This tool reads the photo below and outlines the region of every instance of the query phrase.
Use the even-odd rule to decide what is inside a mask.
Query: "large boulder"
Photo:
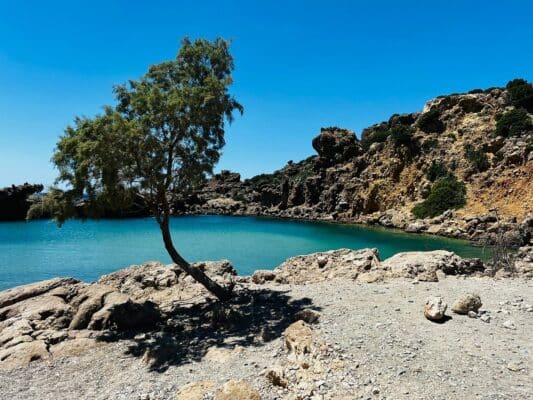
[[[322,128],[320,134],[313,139],[312,144],[313,147],[317,152],[320,158],[328,164],[335,164],[345,162],[362,153],[362,148],[357,139],[354,132],[349,130],[335,127],[329,128]]]
[[[291,283],[302,284],[310,282],[315,282],[337,278],[345,278],[356,280],[359,275],[379,268],[379,254],[377,249],[366,249],[360,250],[340,249],[330,251],[298,256],[287,259],[284,263],[275,268],[274,272],[276,281],[282,283]]]
[[[387,275],[391,277],[395,277],[416,278],[422,281],[438,281],[437,271],[441,271],[445,274],[449,275],[466,274],[474,272],[483,268],[482,262],[481,265],[478,260],[474,261],[464,259],[451,252],[443,250],[425,252],[409,252],[399,253],[382,262],[380,267],[387,271]]]

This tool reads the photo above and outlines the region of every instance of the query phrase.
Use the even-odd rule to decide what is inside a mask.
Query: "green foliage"
[[[382,143],[386,141],[390,134],[390,130],[379,130],[366,137],[361,141],[362,146],[365,151],[369,149],[373,143]]]
[[[446,167],[443,163],[433,160],[431,165],[426,173],[427,178],[432,182],[440,178],[447,176],[449,173],[448,169]]]
[[[437,216],[450,209],[455,209],[463,207],[466,203],[466,187],[464,183],[460,181],[458,181],[454,175],[450,174],[435,182],[432,187],[429,196],[421,203],[415,206],[412,210],[413,215],[418,218],[425,218]]]
[[[234,110],[242,112],[242,107],[227,91],[232,82],[233,59],[229,51],[229,42],[219,38],[212,42],[202,39],[192,41],[184,39],[176,59],[151,66],[138,81],[130,80],[127,84],[116,86],[114,90],[118,104],[114,107],[105,107],[104,114],[91,118],[76,118],[72,126],[68,126],[59,140],[52,160],[60,172],[56,182],[66,187],[65,191],[53,188],[43,202],[59,222],[79,214],[74,212],[76,203],[83,202],[84,217],[100,217],[104,210],[125,207],[136,196],[141,196],[157,218],[168,218],[171,204],[204,180],[206,174],[210,174],[224,144],[224,127],[226,122],[231,122]]]
[[[509,99],[512,105],[516,107],[520,107],[524,108],[530,112],[533,112],[533,84],[531,84],[527,81],[523,79],[515,79],[508,82],[506,86],[509,95]]]
[[[411,127],[404,125],[394,125],[390,130],[390,134],[392,141],[395,146],[408,146],[412,144],[412,131]]]
[[[445,129],[444,125],[440,119],[440,112],[435,108],[433,108],[427,112],[420,115],[417,122],[417,125],[419,129],[426,133],[442,133]]]
[[[467,93],[470,94],[476,94],[483,93],[483,90],[481,89],[475,89],[471,90]]]
[[[433,149],[438,147],[439,143],[439,142],[436,138],[432,138],[430,137],[423,141],[421,148],[423,151],[428,152]]]
[[[464,147],[464,153],[465,157],[470,163],[473,168],[478,172],[482,172],[487,170],[490,166],[488,158],[486,154],[482,150],[476,149],[470,144],[466,144]]]
[[[508,137],[513,136],[519,136],[531,132],[533,129],[533,124],[529,115],[524,109],[518,108],[497,116],[496,129],[495,133],[500,136]]]

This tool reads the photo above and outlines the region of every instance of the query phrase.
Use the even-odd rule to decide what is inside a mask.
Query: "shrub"
[[[428,152],[432,149],[437,148],[439,144],[438,140],[434,138],[428,138],[422,143],[421,147],[423,151]]]
[[[443,163],[433,160],[431,165],[426,173],[427,178],[432,182],[440,178],[447,176],[449,173],[448,169],[446,167]]]
[[[412,130],[409,126],[403,125],[395,125],[390,130],[390,135],[393,142],[396,147],[401,145],[408,146],[412,143]]]
[[[439,118],[440,116],[439,112],[435,107],[427,112],[422,114],[418,119],[417,124],[418,128],[422,130],[423,132],[428,133],[441,133],[445,130],[445,126]]]
[[[467,93],[470,94],[476,94],[483,93],[483,90],[481,89],[475,89],[471,90]]]
[[[529,83],[523,79],[515,79],[508,82],[506,86],[511,104],[517,107],[522,107],[531,112],[533,112],[533,85]]]
[[[390,133],[388,130],[379,130],[368,136],[363,139],[361,143],[364,149],[367,150],[370,148],[373,143],[381,143],[386,141]]]
[[[476,171],[481,172],[485,171],[490,167],[489,161],[486,154],[482,150],[476,149],[470,144],[466,144],[464,147],[464,152],[465,158],[469,161],[471,165]]]
[[[463,207],[466,203],[466,188],[464,183],[460,181],[452,174],[448,174],[448,175],[440,179],[433,184],[429,196],[421,203],[415,206],[412,210],[413,215],[418,218],[435,217],[450,209],[455,209]]]
[[[497,116],[496,129],[495,133],[500,136],[508,137],[513,136],[520,136],[533,130],[533,124],[529,115],[524,109],[518,108]]]

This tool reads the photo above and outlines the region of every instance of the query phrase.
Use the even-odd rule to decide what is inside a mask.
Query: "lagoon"
[[[171,226],[175,246],[188,261],[229,259],[241,274],[250,274],[257,269],[272,269],[291,256],[341,248],[359,249],[377,246],[382,260],[403,251],[446,249],[465,257],[484,257],[483,250],[466,242],[426,235],[409,234],[394,230],[356,225],[344,225],[329,223],[286,220],[259,217],[203,216],[172,217]],[[58,276],[68,276],[87,281],[93,281],[102,275],[131,265],[153,260],[169,263],[170,259],[164,248],[158,226],[152,218],[88,221],[68,220],[60,229],[53,221],[9,222],[0,223],[0,290]]]

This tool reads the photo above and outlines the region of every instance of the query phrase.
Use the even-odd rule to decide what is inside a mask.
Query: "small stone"
[[[480,320],[486,323],[489,323],[491,319],[491,316],[488,314],[482,314],[480,318]]]
[[[513,321],[512,320],[508,320],[503,323],[503,327],[504,327],[511,330],[516,330],[516,327]]]
[[[426,300],[426,303],[424,309],[424,315],[428,320],[435,321],[439,321],[443,319],[445,312],[447,308],[447,304],[443,300],[441,297],[431,297]]]
[[[477,318],[480,316],[475,312],[470,310],[469,312],[468,310],[468,317],[471,318]]]
[[[513,362],[509,362],[507,365],[507,369],[511,370],[509,371],[517,372],[521,371],[523,368],[524,367],[520,364],[522,363]]]

